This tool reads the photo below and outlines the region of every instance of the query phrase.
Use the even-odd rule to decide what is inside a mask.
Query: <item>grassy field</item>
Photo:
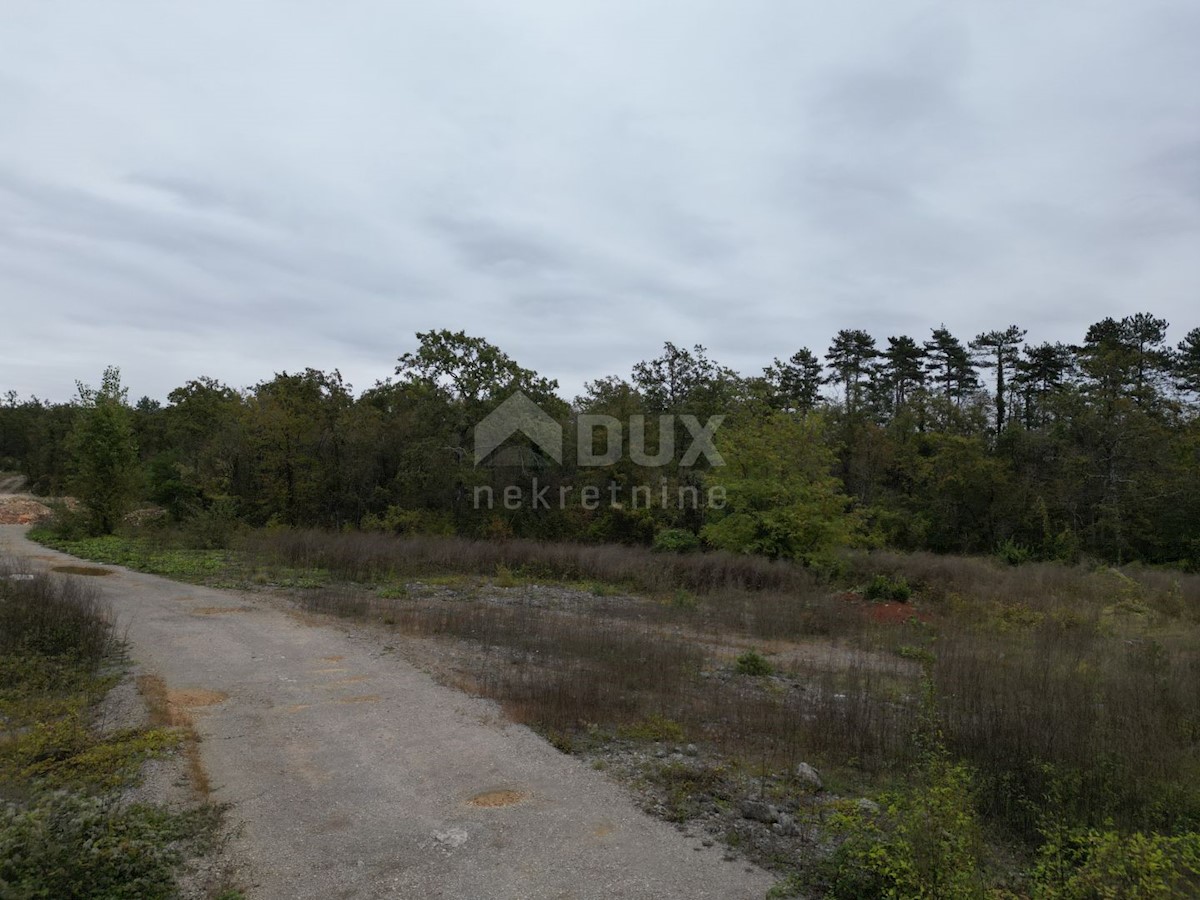
[[[731,826],[722,838],[787,873],[796,894],[840,897],[909,896],[1170,897],[1200,888],[1200,577],[1174,572],[1049,564],[1007,565],[995,559],[868,553],[847,556],[837,580],[820,580],[798,566],[727,554],[666,554],[626,547],[285,531],[244,533],[223,550],[192,550],[167,530],[65,543],[42,531],[38,537],[75,554],[207,584],[287,590],[307,609],[371,622],[382,630],[440,641],[430,665],[468,690],[497,699],[512,717],[541,729],[560,747],[605,765],[624,759],[661,814],[681,822],[706,814]],[[791,843],[739,821],[738,804],[751,795],[766,798],[805,826]],[[821,770],[825,790],[817,792],[795,773],[802,762]],[[654,753],[695,745],[696,759]]]
[[[106,694],[122,678],[123,666],[109,613],[85,579],[41,575],[32,576],[0,561],[0,898],[169,898],[178,894],[177,875],[187,860],[211,849],[219,831],[220,810],[201,802],[182,809],[126,802],[127,792],[139,781],[142,765],[148,758],[179,752],[186,736],[170,726],[100,729],[96,713]],[[232,900],[240,895],[221,886],[210,894]]]

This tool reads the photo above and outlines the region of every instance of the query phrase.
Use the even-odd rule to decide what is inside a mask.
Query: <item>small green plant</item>
[[[147,806],[125,806],[113,797],[91,797],[62,792],[45,793],[23,808],[12,804],[0,808],[0,883],[5,897],[118,898],[153,900],[177,896],[174,872],[183,857],[186,843],[196,840],[210,826],[211,811],[203,809],[195,813],[176,814]]]
[[[698,600],[695,594],[683,588],[679,588],[673,594],[669,603],[673,608],[690,611],[698,608]]]
[[[617,732],[620,737],[631,740],[647,741],[676,742],[682,741],[686,735],[682,726],[677,722],[659,714],[651,714],[641,721],[619,727]]]
[[[1027,547],[1018,543],[1011,538],[1007,538],[997,544],[995,555],[1001,560],[1011,566],[1017,566],[1029,562],[1033,557],[1033,552]]]
[[[382,599],[402,599],[408,596],[408,589],[407,584],[400,582],[393,582],[381,585],[376,590],[376,594]]]
[[[985,890],[979,862],[982,849],[982,834],[972,801],[970,774],[965,767],[951,763],[937,752],[928,761],[917,784],[908,790],[883,796],[883,810],[878,815],[854,806],[832,816],[831,825],[843,841],[826,866],[827,896],[847,900],[869,897],[921,900],[940,898],[982,898]]]
[[[874,577],[865,590],[865,596],[872,600],[888,600],[903,603],[908,601],[912,594],[912,589],[907,580],[902,577],[893,578],[883,574],[879,574]]]
[[[696,816],[702,808],[702,799],[720,788],[724,772],[723,768],[704,766],[697,767],[677,762],[668,762],[660,766],[652,766],[648,773],[649,780],[664,789],[664,802],[667,820],[675,822],[684,822]]]
[[[496,573],[493,582],[497,587],[504,588],[512,588],[520,585],[520,580],[507,565],[501,563],[496,566]]]
[[[739,674],[755,677],[763,677],[772,675],[775,670],[771,663],[756,651],[750,650],[738,656],[735,665],[735,671]]]
[[[1093,898],[1129,898],[1133,900],[1166,900],[1200,894],[1200,833],[1192,832],[1176,836],[1136,833],[1124,835],[1117,832],[1087,829],[1049,836],[1042,848],[1033,874],[1034,900],[1089,900]]]
[[[657,552],[689,553],[698,551],[701,546],[700,538],[694,533],[685,529],[669,528],[658,532],[654,537],[652,549]]]

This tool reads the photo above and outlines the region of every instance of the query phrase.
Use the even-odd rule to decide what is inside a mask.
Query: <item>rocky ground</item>
[[[19,475],[0,473],[0,525],[13,525],[36,524],[50,518],[52,514],[50,508],[30,495],[23,492],[25,487],[25,480]]]
[[[0,525],[36,525],[53,518],[54,512],[47,503],[28,492],[25,477],[16,474],[0,472]],[[73,498],[56,498],[54,502],[64,504],[71,509],[78,509],[78,501]]]

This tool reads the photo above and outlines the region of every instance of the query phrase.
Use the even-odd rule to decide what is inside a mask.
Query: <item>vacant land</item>
[[[183,722],[199,739],[199,756],[213,802],[229,805],[233,856],[244,861],[246,893],[255,898],[363,896],[439,897],[762,898],[774,879],[749,863],[641,813],[620,789],[582,763],[564,756],[528,730],[508,723],[493,704],[442,686],[404,660],[395,645],[375,640],[273,596],[184,585],[107,566],[93,566],[108,571],[90,578],[127,632],[132,656],[162,682],[145,684],[146,693],[165,697],[166,723]],[[0,542],[40,567],[79,567],[78,561],[33,545],[14,527],[0,529]]]
[[[195,549],[172,531],[142,531],[135,535],[59,544],[77,554],[203,583],[286,594],[300,609],[367,622],[379,647],[398,649],[456,687],[498,701],[511,719],[533,725],[558,746],[625,781],[648,809],[711,842],[722,844],[786,875],[797,895],[873,896],[890,882],[862,847],[882,848],[921,880],[944,878],[952,895],[970,896],[988,885],[1020,895],[1076,896],[1077,879],[1117,857],[1138,878],[1139,853],[1167,857],[1164,897],[1195,876],[1194,848],[1200,813],[1200,578],[1164,571],[1050,564],[1005,565],[995,560],[876,553],[847,556],[837,583],[819,581],[801,567],[723,554],[657,554],[632,548],[286,531],[241,534],[225,549]],[[917,846],[912,822],[940,822],[961,840]]]

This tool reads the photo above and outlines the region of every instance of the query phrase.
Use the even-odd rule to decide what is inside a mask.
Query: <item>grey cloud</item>
[[[1193,247],[1200,222],[1200,58],[1194,53],[1200,18],[1190,0],[1092,4],[849,3],[834,5],[696,2],[681,20],[677,7],[634,0],[520,0],[503,6],[471,0],[424,6],[297,7],[273,0],[252,11],[218,0],[196,13],[150,5],[31,7],[0,34],[0,311],[22,329],[0,331],[0,387],[64,398],[76,377],[93,380],[106,362],[122,363],[135,392],[159,395],[200,372],[245,385],[285,368],[338,367],[360,387],[386,376],[417,330],[445,327],[481,334],[562,384],[564,394],[658,352],[662,341],[706,344],[714,358],[750,372],[804,344],[821,353],[838,327],[920,336],[942,321],[964,337],[1017,319],[1035,339],[1076,339],[1093,319],[1145,307],[1189,328],[1200,269]],[[248,14],[255,28],[228,27]],[[256,38],[274,22],[270,45]]]

